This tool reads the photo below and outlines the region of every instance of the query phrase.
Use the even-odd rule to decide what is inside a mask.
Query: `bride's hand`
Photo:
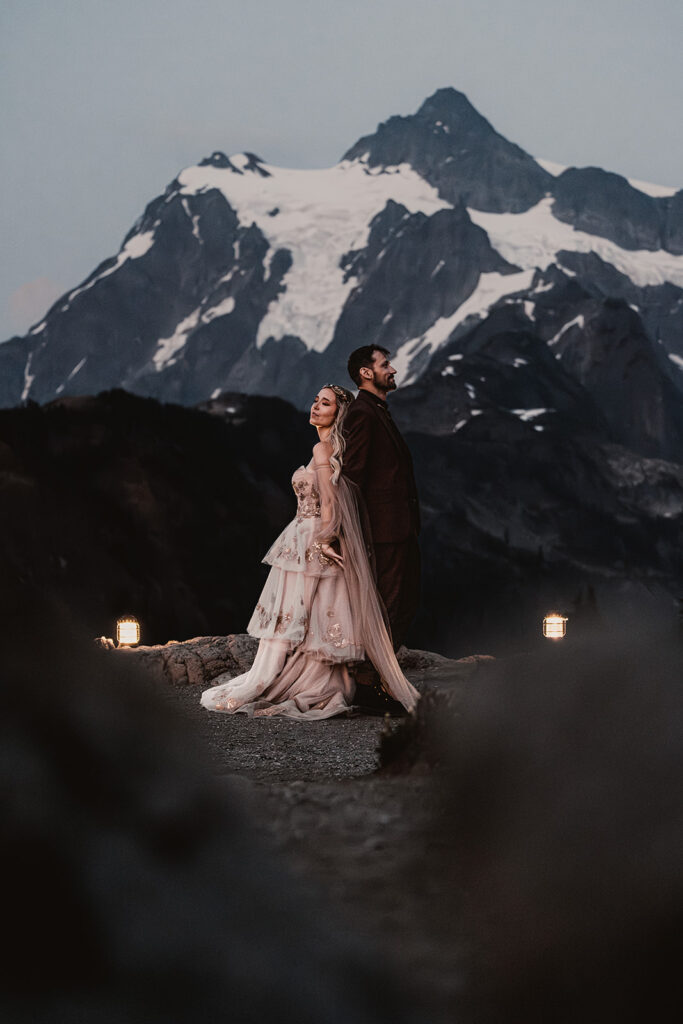
[[[330,544],[322,544],[321,549],[321,553],[327,558],[332,561],[340,567],[343,568],[343,558]]]

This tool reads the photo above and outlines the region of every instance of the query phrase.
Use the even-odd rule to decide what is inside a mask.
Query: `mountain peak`
[[[464,94],[451,87],[438,90],[423,103],[415,115],[392,117],[380,124],[374,134],[362,138],[344,155],[343,160],[358,160],[370,167],[392,167],[408,164],[438,191],[439,196],[454,205],[461,203],[476,209],[492,212],[522,212],[539,202],[554,180],[531,156],[499,134],[473,106]]]
[[[231,157],[220,151],[215,151],[210,156],[201,160],[198,167],[211,166],[223,169],[227,169],[239,174],[249,171],[256,173],[263,177],[271,177],[270,173],[263,167],[264,162],[261,158],[250,152],[239,153]]]
[[[438,90],[425,100],[415,116],[421,119],[439,123],[451,129],[468,132],[475,128],[491,133],[495,132],[491,125],[474,107],[465,94],[452,87],[445,87]]]
[[[232,166],[229,159],[226,154],[220,151],[215,151],[209,156],[204,158],[199,162],[198,166],[211,166],[219,168],[228,168]]]

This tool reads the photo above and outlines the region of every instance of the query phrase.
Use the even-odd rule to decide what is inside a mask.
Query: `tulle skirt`
[[[351,707],[356,686],[346,664],[319,661],[303,650],[292,650],[286,641],[262,638],[253,665],[249,672],[222,683],[219,676],[216,685],[202,693],[201,704],[209,710],[232,714],[243,713],[255,717],[278,716],[308,720],[319,720],[343,713]]]
[[[241,712],[253,716],[280,716],[315,720],[344,713],[351,705],[356,687],[348,666],[362,660],[365,652],[354,632],[352,611],[343,570],[319,559],[308,529],[296,530],[297,544],[284,544],[285,550],[300,552],[298,561],[291,557],[287,561],[293,568],[284,568],[280,559],[273,559],[272,552],[278,549],[278,541],[265,558],[271,560],[271,569],[247,629],[248,633],[260,639],[257,655],[250,671],[232,679],[216,678],[213,686],[202,694],[201,704],[209,710],[231,713]],[[314,552],[315,566],[305,556],[306,550]]]

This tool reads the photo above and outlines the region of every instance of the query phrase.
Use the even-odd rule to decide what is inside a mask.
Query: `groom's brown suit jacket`
[[[386,403],[369,392],[361,389],[348,412],[342,429],[346,440],[342,471],[360,490],[366,505],[374,544],[405,542],[419,533],[419,506],[411,456],[408,447],[393,420]]]

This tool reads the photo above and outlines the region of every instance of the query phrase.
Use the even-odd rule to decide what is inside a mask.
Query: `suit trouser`
[[[386,607],[392,634],[394,650],[398,649],[403,643],[409,627],[418,607],[420,592],[420,554],[417,537],[413,534],[407,541],[398,543],[377,543],[373,545],[374,549],[377,578],[377,587]]]

